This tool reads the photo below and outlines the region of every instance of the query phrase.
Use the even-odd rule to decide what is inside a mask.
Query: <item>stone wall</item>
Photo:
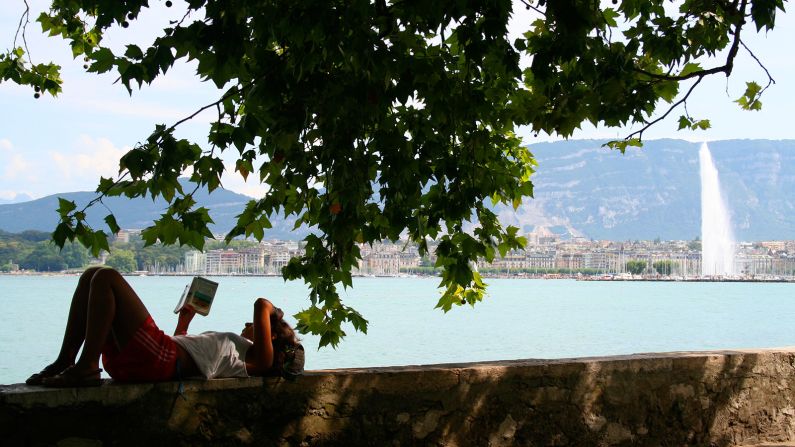
[[[106,382],[100,388],[51,390],[21,385],[0,386],[0,432],[3,446],[30,445],[88,446],[229,445],[346,445],[402,446],[421,445],[476,446],[528,445],[619,446],[627,445],[672,446],[689,445],[726,446],[795,440],[795,348],[773,350],[656,354],[560,360],[533,360],[427,366],[313,371],[293,383],[278,379],[233,379],[186,382],[184,396],[179,396],[177,383],[123,385]]]

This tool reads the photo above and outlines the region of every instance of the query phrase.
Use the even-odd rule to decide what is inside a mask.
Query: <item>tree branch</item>
[[[722,72],[728,77],[731,73],[733,69],[734,60],[741,44],[740,34],[744,23],[745,22],[741,21],[735,25],[734,39],[727,55],[726,61],[724,65],[705,70],[700,70],[684,75],[677,75],[675,76],[652,73],[637,67],[632,67],[635,71],[644,75],[657,79],[671,81],[682,81],[695,78],[702,78],[705,76],[715,74]],[[738,13],[741,18],[744,15],[747,4],[747,0],[743,0],[741,4]]]
[[[726,65],[720,66],[705,70],[699,70],[682,76],[678,75],[674,75],[658,74],[647,71],[637,67],[634,67],[634,71],[654,79],[668,81],[683,81],[695,78],[700,78],[704,76],[715,74],[722,72],[729,74],[732,69]]]
[[[225,94],[218,100],[212,103],[206,105],[202,107],[190,115],[178,121],[165,130],[168,131],[172,131],[178,126],[192,119],[202,112],[212,107],[215,107],[219,105],[225,100],[235,95],[241,93],[248,88],[253,84],[255,80],[252,80],[242,86],[230,91]]]
[[[82,208],[81,212],[85,212],[88,208],[92,207],[95,203],[100,202],[102,203],[102,199],[107,196],[107,193],[109,189],[116,186],[120,184],[123,180],[129,173],[129,171],[125,171],[107,190],[103,191],[96,191],[100,193],[100,195],[96,197],[89,202]]]
[[[534,6],[529,2],[526,0],[521,0],[521,1],[525,6],[527,10],[532,10],[543,16],[546,16],[546,13],[538,8]]]
[[[624,140],[630,140],[633,136],[638,135],[638,138],[641,139],[644,132],[649,128],[658,122],[664,119],[675,109],[680,105],[686,102],[686,101],[692,93],[697,85],[702,81],[705,75],[698,78],[690,88],[683,98],[671,105],[667,111],[661,116],[646,124],[643,128],[628,135]]]
[[[19,36],[21,30],[22,39],[26,54],[27,53],[29,62],[31,60],[31,56],[26,39],[26,28],[29,22],[30,8],[27,0],[22,0],[25,5],[25,10],[22,14],[19,20],[18,26],[15,34],[13,43],[13,47],[16,48],[18,36]]]
[[[687,115],[686,102],[696,87],[706,76],[722,72],[728,77],[731,73],[733,69],[734,60],[741,44],[750,54],[750,51],[741,40],[740,35],[744,21],[741,21],[735,25],[734,38],[728,53],[725,64],[722,66],[706,70],[701,70],[681,76],[660,75],[648,72],[636,67],[634,69],[639,72],[656,79],[672,81],[682,81],[690,79],[697,78],[684,96],[669,107],[667,111],[661,116],[646,124],[643,128],[628,135],[624,140],[628,140],[637,135],[640,140],[644,132],[653,125],[664,119],[675,109],[684,103]],[[738,13],[741,18],[744,14],[747,6],[747,0],[742,0]],[[754,58],[761,66],[761,62],[751,53]],[[769,81],[772,81],[772,77],[768,74]]]
[[[223,101],[236,94],[240,94],[246,89],[250,87],[258,78],[250,81],[244,85],[228,92],[216,101],[202,107],[190,115],[178,121],[168,128],[167,127],[166,132],[173,131],[176,127],[189,120],[192,119],[202,112],[212,107],[216,107],[220,117],[220,105]],[[102,199],[107,196],[108,190],[102,191],[98,191],[99,195],[86,204],[80,212],[84,212],[98,202],[102,203]],[[120,184],[125,177],[130,173],[127,171],[114,182],[111,188]],[[198,190],[199,186],[197,183],[196,188],[186,196],[191,196]],[[215,150],[215,146],[214,144],[211,153]]]
[[[744,42],[740,42],[743,48],[744,48],[763,70],[768,78],[768,84],[760,91],[759,95],[772,85],[776,83],[774,79],[768,70],[756,55],[752,51],[751,49],[746,46]]]

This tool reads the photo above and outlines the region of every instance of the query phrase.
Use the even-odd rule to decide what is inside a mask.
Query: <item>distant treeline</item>
[[[59,271],[82,267],[88,263],[90,258],[87,250],[80,245],[67,243],[63,250],[59,250],[50,240],[50,233],[38,231],[26,231],[19,233],[10,233],[0,230],[0,271],[9,271],[18,269],[33,270],[41,272],[50,271]]]
[[[85,248],[77,243],[67,243],[63,250],[59,250],[50,239],[50,233],[38,231],[26,231],[19,233],[11,233],[0,230],[0,273],[19,269],[41,272],[53,272],[73,269],[79,270],[94,262]],[[185,253],[192,249],[175,246],[164,246],[160,244],[144,247],[144,242],[139,238],[134,238],[128,243],[115,242],[111,246],[111,251],[105,259],[105,264],[124,272],[129,272],[142,270],[162,272],[173,271],[184,262]],[[218,241],[208,241],[205,247],[208,250],[220,248],[235,248],[251,246],[257,244],[249,241],[233,241],[228,245]]]

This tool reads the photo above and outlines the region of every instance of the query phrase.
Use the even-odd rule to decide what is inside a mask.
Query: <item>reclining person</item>
[[[27,379],[26,384],[53,387],[97,386],[101,384],[99,362],[101,357],[104,368],[113,379],[119,381],[144,382],[166,381],[195,376],[208,378],[262,376],[277,376],[294,377],[303,371],[304,351],[293,330],[283,318],[284,313],[265,298],[257,298],[254,303],[253,322],[246,324],[241,334],[214,332],[207,332],[197,335],[188,335],[187,330],[196,312],[188,307],[181,309],[174,336],[168,336],[158,328],[145,306],[129,284],[116,270],[103,267],[91,267],[81,275],[72,299],[61,349],[55,361]]]

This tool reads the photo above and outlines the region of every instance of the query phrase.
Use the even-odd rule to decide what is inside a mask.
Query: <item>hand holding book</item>
[[[184,305],[179,311],[179,315],[177,325],[174,332],[174,336],[181,335],[186,335],[191,322],[196,313],[190,305]]]

